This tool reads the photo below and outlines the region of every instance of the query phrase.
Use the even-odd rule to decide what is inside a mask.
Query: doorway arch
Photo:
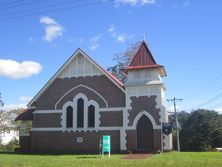
[[[137,128],[136,126],[137,132],[137,149],[146,150],[153,150],[153,127],[152,123],[149,118],[145,115],[144,115],[142,116],[141,116],[137,124]]]

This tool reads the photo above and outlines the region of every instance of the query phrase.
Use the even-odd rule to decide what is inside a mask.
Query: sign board
[[[172,127],[170,123],[163,123],[163,128],[162,126],[163,130],[163,133],[166,135],[168,135],[172,133]]]
[[[82,143],[83,141],[83,137],[77,137],[77,143]]]
[[[110,156],[111,148],[111,140],[110,136],[103,136],[102,145],[102,153],[104,154],[105,153],[109,153],[109,157]]]

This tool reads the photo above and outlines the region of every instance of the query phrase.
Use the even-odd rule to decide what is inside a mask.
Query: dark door
[[[137,148],[140,149],[149,150],[153,150],[153,127],[151,122],[147,116],[143,115],[138,122],[137,127]]]

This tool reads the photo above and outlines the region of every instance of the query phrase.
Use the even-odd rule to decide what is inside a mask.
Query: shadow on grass
[[[0,152],[0,156],[1,154],[14,155],[40,155],[45,156],[43,155],[48,156],[60,156],[69,155],[73,155],[78,156],[75,158],[80,159],[88,159],[86,158],[91,159],[96,159],[100,158],[100,156],[95,154],[92,154],[96,156],[89,155],[89,156],[81,154],[65,153],[67,154],[57,153],[23,153],[7,152]]]

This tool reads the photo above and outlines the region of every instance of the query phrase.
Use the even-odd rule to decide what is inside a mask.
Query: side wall
[[[44,131],[46,132],[32,132],[32,152],[42,152],[51,153],[49,152],[57,153],[55,152],[64,153],[87,153],[85,154],[92,153],[99,153],[99,142],[102,136],[105,135],[110,135],[111,137],[111,152],[114,153],[119,153],[120,151],[120,132],[118,131],[103,131],[95,132],[97,131],[87,132],[58,132],[60,131],[54,132],[50,132]],[[77,142],[77,138],[82,138],[82,142]]]
[[[33,119],[33,126],[31,142],[33,152],[48,152],[81,153],[98,153],[100,138],[104,135],[111,135],[112,153],[120,153],[120,130],[123,124],[123,109],[125,105],[125,93],[121,90],[107,78],[103,75],[99,76],[74,77],[70,78],[58,78],[48,89],[35,104],[36,108]],[[89,128],[84,124],[84,128],[77,128],[75,124],[72,128],[66,128],[64,121],[66,118],[66,110],[64,106],[71,105],[74,109],[74,113],[77,113],[75,107],[76,104],[74,100],[81,94],[87,99],[83,101],[87,108],[90,103],[97,104],[96,106],[95,123],[95,128]],[[83,138],[83,142],[77,142],[77,138]],[[72,120],[76,121],[75,114],[74,115]],[[88,118],[84,115],[84,120]]]

